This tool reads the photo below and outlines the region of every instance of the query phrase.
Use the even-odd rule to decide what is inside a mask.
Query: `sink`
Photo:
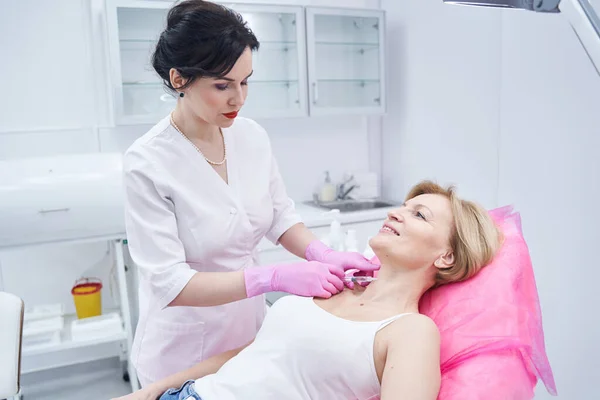
[[[397,206],[397,204],[382,200],[340,200],[342,201],[325,202],[321,203],[313,201],[306,202],[305,204],[315,207],[328,210],[339,209],[341,213],[348,212],[369,210],[381,208],[393,207]]]

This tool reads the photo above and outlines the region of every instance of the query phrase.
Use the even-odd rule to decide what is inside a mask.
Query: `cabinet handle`
[[[317,82],[313,82],[313,91],[314,97],[313,102],[315,105],[318,101],[318,91]]]
[[[63,208],[59,209],[55,209],[43,210],[45,209],[39,210],[40,215],[41,214],[44,214],[60,212],[67,212],[71,209],[69,208]]]

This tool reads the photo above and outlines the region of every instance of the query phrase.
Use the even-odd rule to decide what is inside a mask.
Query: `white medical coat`
[[[124,175],[126,199],[126,225],[129,251],[140,272],[139,298],[140,312],[132,350],[132,359],[143,385],[180,371],[216,354],[244,345],[254,338],[263,321],[266,309],[264,295],[216,307],[166,307],[180,292],[197,271],[222,272],[243,270],[257,264],[256,246],[265,235],[274,244],[288,228],[301,221],[287,195],[265,130],[253,120],[238,117],[230,128],[223,129],[227,152],[228,185],[184,137],[174,129],[167,116],[132,145],[124,155]]]

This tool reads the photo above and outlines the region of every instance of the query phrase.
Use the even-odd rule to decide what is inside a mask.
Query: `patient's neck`
[[[409,312],[418,312],[418,307],[419,301],[424,292],[428,289],[427,280],[422,271],[408,270],[404,270],[397,268],[389,267],[383,264],[377,276],[377,280],[369,284],[360,296],[361,301],[372,303],[377,303],[395,309],[398,313]]]

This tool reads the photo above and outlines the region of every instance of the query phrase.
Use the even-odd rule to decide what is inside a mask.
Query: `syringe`
[[[360,283],[366,283],[375,281],[377,278],[369,276],[345,276],[343,280],[347,282]]]

